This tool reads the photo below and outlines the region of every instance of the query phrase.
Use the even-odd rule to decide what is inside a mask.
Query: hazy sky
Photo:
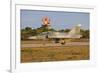
[[[51,22],[51,27],[57,29],[62,29],[71,28],[78,24],[81,24],[82,26],[82,28],[87,29],[89,29],[89,19],[90,21],[89,17],[89,13],[75,12],[67,12],[59,11],[61,12],[51,11],[46,11],[32,10],[21,10],[20,15],[21,13],[21,19],[20,24],[21,22],[21,28],[29,27],[36,28],[41,27],[42,22],[42,18],[45,16],[48,16],[50,18]]]

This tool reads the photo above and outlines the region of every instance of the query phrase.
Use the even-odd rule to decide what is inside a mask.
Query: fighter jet
[[[36,36],[32,36],[27,39],[50,39],[55,41],[55,43],[59,43],[62,39],[62,43],[65,43],[64,39],[65,40],[66,39],[70,39],[79,38],[83,36],[80,34],[80,30],[81,24],[79,24],[77,25],[68,32],[68,33],[56,31],[57,32],[50,31],[46,32],[42,32],[42,33]]]

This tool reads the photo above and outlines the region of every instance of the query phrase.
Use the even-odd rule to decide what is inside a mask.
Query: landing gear
[[[60,39],[56,38],[55,41],[55,43],[59,43]]]
[[[66,43],[64,39],[61,39],[57,38],[53,40],[55,40],[55,43],[59,43],[63,45]]]
[[[64,45],[66,43],[65,40],[61,40],[61,44]]]

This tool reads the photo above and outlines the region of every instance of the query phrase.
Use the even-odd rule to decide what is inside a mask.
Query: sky
[[[41,27],[42,23],[42,18],[46,16],[48,16],[50,18],[51,22],[51,27],[57,30],[64,29],[68,29],[66,28],[70,29],[78,24],[79,24],[83,25],[80,27],[84,29],[89,29],[90,18],[90,14],[89,13],[75,12],[71,12],[57,11],[47,11],[33,10],[26,10],[22,9],[20,12],[20,19],[21,29],[25,28],[26,27],[30,27],[34,29],[37,28]]]

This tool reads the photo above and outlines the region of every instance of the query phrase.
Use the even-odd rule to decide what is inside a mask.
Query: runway
[[[37,44],[33,43],[35,44],[29,43],[25,44],[23,43],[21,44],[21,48],[29,48],[42,47],[60,47],[73,46],[80,46],[89,45],[89,42],[68,42],[63,45],[59,43],[41,43]]]

